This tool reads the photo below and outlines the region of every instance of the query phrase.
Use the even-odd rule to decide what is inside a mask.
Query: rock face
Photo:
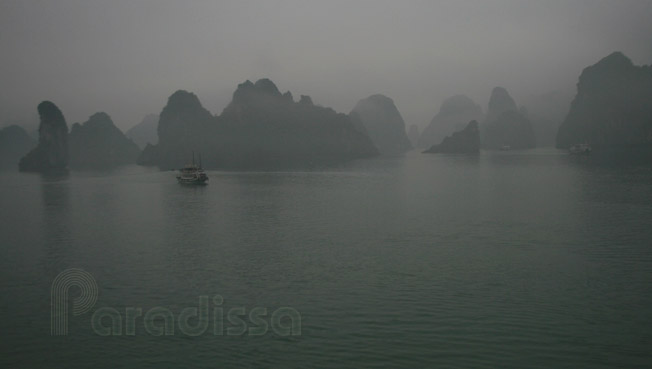
[[[88,121],[82,124],[76,123],[72,126],[69,137],[70,157],[70,168],[76,168],[91,169],[109,168],[120,165],[127,164],[134,164],[140,153],[138,146],[124,135],[114,124],[109,115],[103,112],[99,112],[91,116]]]
[[[455,95],[445,100],[442,104],[439,111],[420,135],[418,142],[418,147],[423,148],[427,148],[439,143],[446,137],[464,128],[470,120],[480,120],[482,117],[482,108],[467,96],[463,95]]]
[[[168,102],[160,114],[159,122],[157,130],[160,144],[167,145],[176,143],[180,141],[190,141],[196,138],[204,132],[213,119],[211,113],[202,106],[198,98],[195,94],[182,90],[178,90],[168,98]]]
[[[412,124],[409,128],[408,133],[408,137],[413,147],[417,147],[418,145],[419,138],[420,134],[419,128],[416,124]]]
[[[17,170],[19,160],[33,148],[36,146],[36,141],[30,137],[24,129],[16,125],[11,125],[0,130],[0,170],[12,169]]]
[[[534,148],[536,144],[534,132],[524,110],[519,111],[515,102],[504,88],[500,87],[495,87],[492,92],[488,106],[487,116],[482,126],[482,146],[487,149],[499,149],[504,146],[508,146],[513,149],[525,149]]]
[[[571,104],[570,111],[559,128],[556,139],[556,147],[565,148],[577,143],[588,143],[595,147],[646,145],[652,144],[652,66],[634,66],[630,59],[619,52],[614,52],[594,65],[584,69],[579,78],[576,95]]]
[[[68,163],[68,128],[64,116],[56,105],[49,101],[44,101],[38,105],[37,109],[40,117],[39,134],[38,145],[19,161],[19,171],[42,172],[51,170],[64,169]]]
[[[154,164],[166,169],[180,167],[189,162],[193,151],[209,154],[211,137],[209,137],[212,133],[211,128],[215,123],[215,119],[209,111],[204,108],[196,95],[188,91],[178,90],[169,97],[166,105],[161,112],[157,129],[159,141],[157,145],[147,145],[137,162],[140,164]]]
[[[437,145],[434,145],[429,149],[423,152],[426,153],[449,153],[472,154],[478,154],[480,150],[480,133],[478,121],[472,120],[474,121],[469,122],[463,130],[454,133],[450,136],[443,139],[441,143]]]
[[[505,112],[512,111],[517,111],[518,108],[513,98],[511,97],[506,89],[502,87],[495,87],[492,91],[488,105],[487,115],[485,119],[488,121],[493,121],[499,118],[499,116]]]
[[[315,105],[309,96],[302,95],[298,103],[280,94],[275,84],[267,79],[261,79],[254,84],[249,81],[239,85],[233,96],[232,102],[227,106],[219,117],[217,126],[218,146],[222,148],[221,156],[224,160],[215,164],[235,168],[257,166],[288,166],[332,162],[377,155],[378,151],[369,138],[355,128],[353,123],[347,115],[337,113],[333,110]]]
[[[355,129],[360,132],[367,136],[368,136],[368,133],[360,116],[357,112],[352,112],[348,115]]]
[[[233,95],[233,99],[220,116],[214,117],[203,107],[195,95],[184,91],[178,91],[171,96],[161,114],[158,127],[159,141],[158,145],[147,145],[139,159],[139,163],[159,166],[164,169],[177,168],[189,160],[192,152],[201,153],[204,167],[242,169],[260,167],[285,167],[297,165],[302,166],[378,155],[378,151],[366,135],[355,128],[353,123],[347,115],[337,113],[331,109],[314,105],[309,96],[302,96],[300,102],[294,102],[291,93],[281,94],[274,83],[266,78],[254,83],[247,81],[239,85]]]
[[[351,113],[356,113],[366,130],[370,138],[382,154],[401,154],[413,148],[407,136],[405,129],[405,124],[401,116],[392,99],[380,94],[376,94],[359,101],[353,109]]]
[[[159,116],[155,114],[149,114],[139,123],[127,131],[125,135],[135,143],[142,149],[148,144],[158,144],[158,136],[157,129],[159,120]]]

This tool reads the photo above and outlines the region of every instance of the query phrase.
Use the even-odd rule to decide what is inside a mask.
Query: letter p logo
[[[71,268],[63,271],[54,279],[51,288],[51,336],[68,335],[68,309],[69,291],[71,287],[76,286],[81,290],[80,296],[73,299],[72,304],[72,311],[73,315],[80,315],[89,311],[96,303],[98,296],[98,286],[93,276],[89,273],[81,269]]]

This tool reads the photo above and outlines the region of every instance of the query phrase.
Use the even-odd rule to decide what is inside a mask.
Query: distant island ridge
[[[378,94],[359,100],[349,114],[339,113],[330,108],[316,105],[308,95],[301,95],[297,102],[290,91],[282,93],[270,79],[261,79],[255,82],[245,81],[237,86],[230,102],[219,115],[214,115],[204,108],[196,94],[181,89],[173,93],[159,115],[150,114],[125,134],[116,127],[108,114],[102,112],[92,115],[84,124],[74,123],[70,130],[61,110],[51,101],[43,101],[37,108],[40,118],[38,142],[32,140],[23,128],[12,126],[0,129],[0,168],[41,172],[69,167],[73,169],[104,168],[128,164],[152,165],[164,169],[178,168],[186,162],[192,152],[202,153],[204,167],[235,170],[259,168],[310,167],[382,155],[400,155],[418,146],[430,153],[478,152],[476,144],[486,151],[503,148],[526,149],[537,147],[538,134],[545,135],[544,141],[549,143],[551,117],[562,117],[555,94],[530,99],[536,118],[530,119],[530,110],[524,106],[519,107],[504,87],[497,87],[492,90],[486,112],[465,95],[455,95],[444,101],[428,126],[420,133],[417,125],[410,125],[409,130],[391,98]],[[635,66],[623,53],[615,52],[583,70],[577,84],[577,92],[556,132],[555,145],[562,150],[580,142],[593,146],[597,156],[611,157],[623,152],[652,158],[652,66]],[[546,115],[545,106],[554,111]]]
[[[379,154],[378,149],[366,134],[357,129],[349,116],[314,104],[309,96],[302,96],[297,103],[290,92],[282,94],[270,79],[261,79],[254,83],[247,81],[238,85],[231,101],[219,116],[214,116],[204,108],[195,94],[181,90],[174,93],[160,114],[158,129],[159,142],[155,145],[148,145],[143,151],[139,159],[140,165],[155,165],[161,168],[175,168],[183,165],[191,151],[201,152],[204,166],[211,168],[237,169],[288,166],[308,166],[374,156]]]

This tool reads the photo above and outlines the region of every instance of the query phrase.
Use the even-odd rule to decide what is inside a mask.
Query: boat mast
[[[192,151],[192,164],[194,165],[195,164],[194,155],[194,151]]]
[[[202,168],[202,166],[201,153],[199,153],[199,168]]]

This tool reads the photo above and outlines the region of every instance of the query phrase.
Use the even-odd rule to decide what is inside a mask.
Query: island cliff
[[[534,148],[536,144],[534,132],[531,124],[526,115],[525,111],[518,109],[515,102],[504,87],[495,87],[492,91],[485,120],[482,126],[482,146],[486,149],[500,149],[501,147],[508,146],[512,149],[527,149]]]
[[[19,165],[19,171],[36,172],[44,172],[52,170],[58,170],[66,168],[68,161],[68,128],[64,116],[56,105],[49,101],[42,101],[37,108],[40,117],[38,145],[20,160]]]
[[[388,154],[390,155],[401,154],[413,148],[407,136],[403,119],[395,105],[392,99],[380,94],[376,94],[359,101],[350,113],[358,115],[355,119],[359,119],[364,127],[366,132],[380,152],[382,154]]]
[[[215,148],[210,143],[213,132],[210,127],[215,125],[215,119],[210,112],[203,107],[198,97],[193,93],[183,90],[178,90],[169,97],[166,105],[160,114],[157,128],[158,144],[148,144],[143,151],[138,159],[138,164],[145,165],[157,165],[163,169],[178,168],[189,162],[193,151],[202,152],[208,157]]]
[[[619,52],[614,52],[594,65],[586,68],[582,71],[577,84],[577,93],[571,104],[570,110],[557,132],[556,143],[557,148],[566,148],[577,143],[588,143],[595,149],[615,148],[647,147],[652,146],[652,66],[635,66],[629,58]]]

